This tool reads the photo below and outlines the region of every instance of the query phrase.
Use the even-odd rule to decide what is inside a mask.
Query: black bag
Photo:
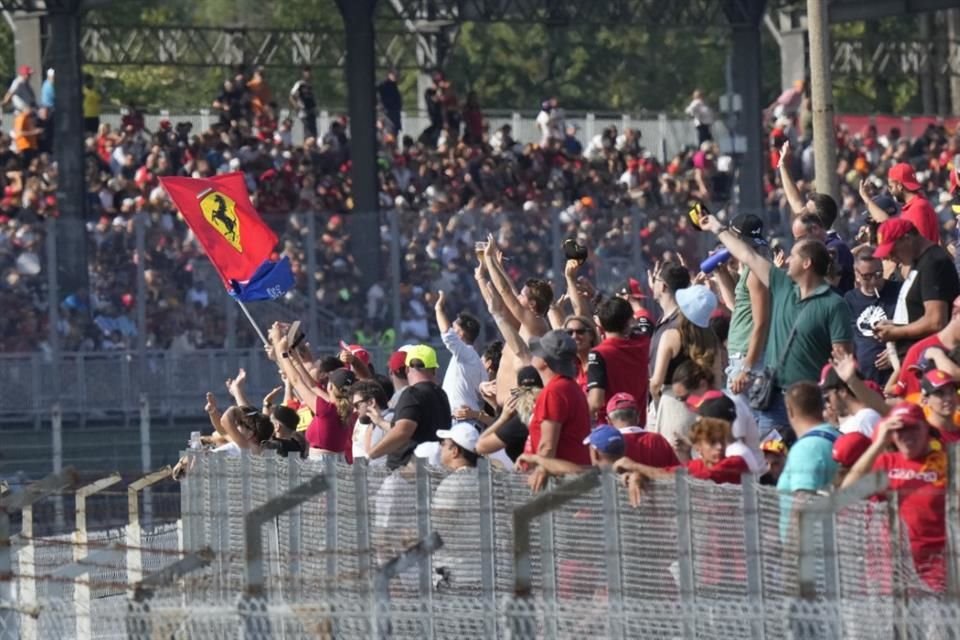
[[[747,392],[749,406],[755,410],[764,411],[769,408],[775,392],[778,388],[777,383],[777,371],[783,367],[787,353],[796,333],[799,322],[806,310],[806,304],[798,315],[792,327],[786,343],[777,361],[777,366],[774,368],[766,366],[760,374],[753,374]]]

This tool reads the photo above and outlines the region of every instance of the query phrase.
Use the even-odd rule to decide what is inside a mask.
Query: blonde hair
[[[699,327],[691,322],[681,313],[679,319],[678,330],[680,334],[682,348],[690,360],[699,367],[708,372],[714,371],[716,362],[720,347],[719,340],[712,329]]]
[[[517,395],[517,416],[524,425],[528,425],[532,416],[536,400],[542,390],[540,387],[527,387],[523,386],[518,388]]]
[[[691,427],[689,439],[694,444],[703,441],[710,443],[719,441],[729,443],[731,440],[731,429],[730,425],[727,421],[716,418],[701,417],[696,420]]]
[[[354,408],[350,400],[348,393],[348,389],[342,389],[331,381],[327,386],[330,391],[332,403],[336,407],[339,418],[345,423],[352,412]]]

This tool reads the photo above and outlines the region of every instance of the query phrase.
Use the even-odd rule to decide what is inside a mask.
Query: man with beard
[[[938,218],[932,206],[923,194],[922,186],[918,181],[913,167],[907,163],[899,163],[890,168],[888,175],[888,191],[902,206],[900,217],[912,222],[921,235],[935,245],[940,245],[940,235]],[[866,182],[861,182],[860,193],[866,204],[871,217],[876,223],[883,223],[891,216],[866,195]]]

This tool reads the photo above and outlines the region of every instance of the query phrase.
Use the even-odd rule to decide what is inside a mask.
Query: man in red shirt
[[[653,467],[665,468],[678,465],[679,461],[670,443],[660,434],[646,430],[638,425],[642,415],[635,397],[628,393],[622,392],[616,394],[608,400],[605,409],[608,422],[622,434],[625,445],[624,455],[633,461]]]
[[[529,433],[524,452],[538,455],[545,458],[557,458],[582,465],[590,465],[589,452],[583,441],[590,431],[590,415],[586,397],[573,378],[575,371],[576,344],[571,337],[561,330],[552,330],[540,338],[530,339],[531,363],[537,370],[544,383],[544,388],[537,398],[529,425]],[[534,490],[539,490],[546,478],[546,473],[537,468],[531,481]]]
[[[945,586],[945,570],[944,553],[946,540],[945,501],[947,474],[947,456],[941,445],[930,437],[930,428],[919,405],[900,402],[879,425],[874,442],[848,472],[842,486],[847,489],[872,470],[886,472],[890,490],[897,491],[900,497],[900,517],[905,525],[917,574],[934,590],[942,592]],[[894,452],[887,451],[890,444],[896,448]]]
[[[892,196],[903,204],[900,217],[913,223],[921,235],[932,243],[938,245],[940,244],[939,220],[933,208],[922,192],[922,185],[918,182],[913,167],[907,163],[899,163],[890,168],[888,175],[888,188]],[[871,218],[878,223],[882,223],[889,219],[890,215],[866,195],[865,183],[861,183],[860,193],[867,206]]]
[[[602,302],[595,313],[606,338],[589,352],[587,366],[587,393],[590,410],[597,425],[606,422],[606,401],[616,394],[622,392],[630,394],[635,398],[647,398],[649,386],[649,377],[636,374],[648,370],[650,342],[653,326],[647,317],[633,322],[634,313],[629,302],[621,298],[615,297]],[[633,426],[645,426],[646,412],[642,412]]]
[[[699,418],[690,429],[690,441],[699,458],[690,460],[684,465],[691,477],[718,483],[740,484],[742,475],[749,472],[749,468],[745,460],[739,456],[726,456],[725,451],[731,439],[729,422],[713,418]],[[628,473],[627,481],[628,491],[631,503],[636,506],[639,502],[643,479],[653,480],[670,477],[680,466],[663,469],[640,464],[624,457],[614,464],[615,471]],[[689,455],[680,455],[681,460]]]

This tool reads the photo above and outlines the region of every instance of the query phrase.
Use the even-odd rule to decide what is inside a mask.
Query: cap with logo
[[[952,387],[956,388],[958,384],[956,380],[944,371],[938,369],[934,369],[925,373],[921,380],[921,390],[926,395],[932,394],[946,387]]]
[[[584,439],[583,444],[592,446],[600,453],[613,456],[619,456],[623,454],[625,449],[625,444],[622,433],[616,428],[607,424],[601,424],[592,430],[586,439]]]
[[[608,416],[615,411],[622,410],[638,410],[638,405],[634,396],[625,392],[620,392],[613,395],[606,403],[605,411]]]
[[[517,370],[517,385],[520,387],[530,387],[543,388],[543,383],[541,377],[535,367],[528,365]]]
[[[720,419],[732,423],[737,417],[736,406],[732,399],[721,391],[717,390],[710,390],[700,395],[692,395],[687,398],[687,406],[695,413],[702,417]]]
[[[901,162],[891,167],[888,172],[888,181],[901,183],[908,191],[914,192],[922,190],[922,185],[918,182],[914,168],[908,163]]]
[[[340,343],[340,348],[345,351],[348,351],[354,355],[360,361],[369,366],[371,359],[369,352],[365,348],[360,345],[354,344],[348,344],[341,340]]]
[[[618,295],[624,296],[630,298],[642,299],[646,297],[638,280],[634,278],[629,278],[618,288]]]
[[[356,376],[351,370],[344,368],[340,368],[330,372],[328,380],[339,388],[344,389],[350,386],[356,382]]]
[[[763,234],[763,221],[757,215],[746,213],[738,216],[730,223],[729,228],[735,233],[743,239],[758,244],[766,244]]]
[[[884,422],[891,422],[899,419],[900,423],[895,429],[919,426],[923,426],[928,424],[923,410],[919,405],[909,402],[898,402],[884,420]],[[874,438],[881,430],[876,429]]]
[[[398,350],[391,354],[388,360],[388,372],[396,372],[406,368],[406,359],[407,355],[405,351],[400,351]]]

